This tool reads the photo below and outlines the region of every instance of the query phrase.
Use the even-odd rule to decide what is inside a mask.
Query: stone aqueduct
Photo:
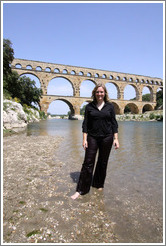
[[[85,102],[90,102],[92,98],[86,97],[80,97],[80,89],[81,83],[85,80],[89,80],[96,84],[101,82],[104,84],[108,83],[112,83],[116,86],[117,90],[117,99],[112,99],[111,101],[114,105],[115,110],[116,114],[123,114],[127,104],[130,108],[132,113],[142,113],[143,111],[154,110],[156,103],[156,95],[158,88],[163,89],[163,80],[160,78],[151,77],[139,75],[102,70],[82,67],[66,65],[49,63],[29,60],[21,59],[14,59],[11,65],[12,70],[17,72],[20,76],[25,74],[31,74],[36,76],[39,80],[43,91],[43,95],[40,101],[41,110],[47,113],[48,108],[50,103],[56,100],[61,100],[68,104],[72,115],[79,115],[81,105]],[[73,96],[65,96],[47,95],[47,88],[51,80],[58,77],[65,78],[71,83],[73,90]],[[134,87],[136,94],[136,100],[124,100],[124,90],[127,85],[130,85]],[[150,92],[150,101],[146,102],[142,100],[142,92],[144,87],[148,87]]]

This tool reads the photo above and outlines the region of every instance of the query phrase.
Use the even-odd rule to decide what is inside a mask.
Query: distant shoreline
[[[116,119],[119,121],[162,121],[163,119],[163,110],[156,110],[152,111],[148,111],[142,114],[135,114],[127,113],[129,114],[116,115]],[[68,116],[64,116],[59,115],[55,116],[50,116],[46,119],[69,119]],[[82,115],[76,115],[70,120],[83,120],[84,118],[84,116]]]

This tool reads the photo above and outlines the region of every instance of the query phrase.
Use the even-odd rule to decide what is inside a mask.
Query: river
[[[163,123],[154,121],[148,122],[124,121],[126,122],[118,122],[119,126],[119,137],[120,147],[118,150],[112,149],[109,160],[106,180],[104,190],[102,194],[102,199],[104,203],[104,209],[107,213],[109,217],[115,224],[114,229],[120,243],[149,243],[162,242],[163,218]],[[61,136],[65,137],[56,153],[58,159],[65,163],[67,181],[72,184],[72,188],[68,192],[69,196],[74,193],[84,156],[84,151],[82,147],[82,121],[73,120],[73,121],[62,119],[52,119],[35,123],[29,124],[27,128],[27,135],[33,135],[37,136],[42,135]],[[94,191],[92,187],[90,194],[85,196],[81,202],[86,202]],[[65,186],[61,189],[65,192]]]

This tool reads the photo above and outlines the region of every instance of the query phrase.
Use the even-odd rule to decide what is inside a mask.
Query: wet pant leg
[[[95,170],[93,180],[92,186],[98,188],[103,188],[104,186],[105,179],[106,177],[107,165],[109,157],[113,142],[113,135],[109,135],[109,136],[100,139],[98,145],[99,143],[99,152],[98,159]]]
[[[86,149],[85,156],[81,171],[79,179],[76,190],[78,192],[82,195],[83,195],[89,192],[92,181],[92,178],[95,161],[96,155],[98,148],[98,143],[96,139],[90,136],[87,137],[88,144],[88,148]]]

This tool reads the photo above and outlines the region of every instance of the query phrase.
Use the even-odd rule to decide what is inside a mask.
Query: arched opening
[[[32,70],[32,66],[31,65],[27,65],[26,68],[26,69],[31,70]]]
[[[149,87],[145,86],[142,91],[142,101],[153,101],[152,96],[152,92]]]
[[[47,72],[51,72],[51,68],[50,67],[46,67],[45,71]]]
[[[135,87],[131,85],[127,85],[124,90],[124,100],[135,100],[136,98],[136,91]]]
[[[55,68],[54,71],[54,73],[60,73],[60,70],[57,68]]]
[[[16,63],[15,68],[21,69],[22,68],[21,64],[17,64]]]
[[[92,77],[92,75],[89,71],[87,74],[88,77]]]
[[[57,99],[59,100],[56,100],[50,103],[48,108],[47,113],[51,115],[52,116],[59,116],[64,117],[64,116],[68,117],[70,113],[74,114],[73,106],[66,100],[61,99]]]
[[[112,83],[106,83],[105,85],[108,92],[108,95],[110,99],[117,99],[118,97],[118,90],[116,84]]]
[[[119,104],[117,104],[114,102],[112,102],[113,106],[114,106],[115,114],[118,115],[120,114],[120,109],[118,105]]]
[[[73,69],[71,72],[71,75],[76,75],[76,73]]]
[[[145,105],[144,106],[142,110],[142,113],[145,113],[147,111],[152,111],[153,109],[152,105],[147,104]]]
[[[125,106],[124,113],[128,113],[137,114],[139,113],[139,109],[138,109],[137,105],[136,105],[133,103],[129,103]]]
[[[69,96],[73,96],[73,88],[71,83],[68,79],[61,77],[55,77],[57,78],[53,78],[49,83],[47,89],[47,94],[50,95],[54,95]]]
[[[22,74],[19,76],[20,78],[25,76],[30,79],[30,80],[35,82],[35,88],[36,86],[39,90],[41,88],[41,84],[39,78],[37,76],[30,73],[26,73]],[[34,106],[39,109],[40,109],[39,105],[36,103],[32,103],[32,106]]]
[[[86,105],[90,102],[88,102],[87,101],[83,103],[80,108],[80,115],[84,116],[85,110]]]
[[[95,86],[95,82],[91,80],[85,80],[81,83],[80,90],[80,97],[91,97],[92,93],[92,89],[93,90]]]
[[[64,69],[62,73],[64,74],[68,74],[68,73],[67,69]]]
[[[21,74],[20,77],[21,77],[25,76],[29,78],[33,81],[35,81],[35,85],[37,88],[41,88],[41,84],[39,78],[37,76],[30,73],[23,73],[25,74]]]
[[[39,66],[37,66],[36,69],[38,71],[42,71],[42,68]]]
[[[80,76],[83,76],[84,74],[81,70],[79,73]]]

